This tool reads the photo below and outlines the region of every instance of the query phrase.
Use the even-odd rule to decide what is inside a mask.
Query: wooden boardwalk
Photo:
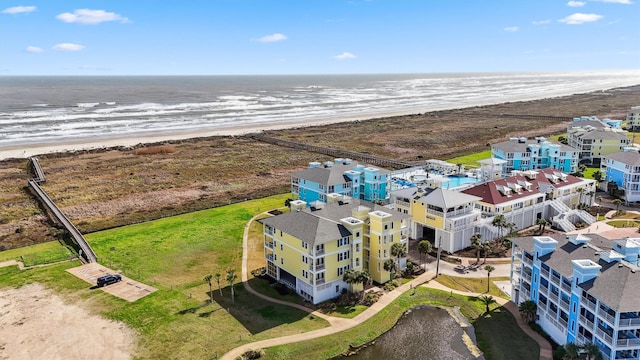
[[[97,258],[94,252],[82,234],[71,222],[57,206],[40,186],[39,183],[46,181],[44,174],[36,158],[31,158],[30,162],[36,176],[28,181],[28,185],[36,197],[37,197],[48,212],[53,220],[65,227],[70,235],[73,242],[79,249],[80,259],[85,263],[93,263],[97,261]]]

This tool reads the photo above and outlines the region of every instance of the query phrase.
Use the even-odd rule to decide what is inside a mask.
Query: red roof
[[[581,178],[563,173],[557,170],[551,169],[531,171],[532,176],[518,175],[487,182],[462,191],[467,194],[481,197],[483,202],[495,205],[520,198],[526,198],[536,194],[545,194],[544,190],[540,190],[540,185],[544,188],[560,188],[584,181]],[[516,191],[514,184],[523,186],[520,191]],[[530,183],[530,191],[524,188],[525,183]],[[510,192],[507,196],[504,191],[500,189],[509,188]]]

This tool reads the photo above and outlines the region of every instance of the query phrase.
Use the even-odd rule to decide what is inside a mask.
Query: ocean
[[[531,73],[458,73],[329,75],[217,76],[96,76],[52,77],[34,76],[0,77],[0,149],[85,141],[98,142],[102,139],[110,139],[191,133],[242,127],[256,127],[277,124],[296,124],[324,119],[365,119],[396,114],[411,114],[429,111],[552,97],[640,84],[640,71],[620,71]]]

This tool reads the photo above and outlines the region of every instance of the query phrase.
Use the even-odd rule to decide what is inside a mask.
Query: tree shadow
[[[282,325],[296,322],[306,318],[310,321],[319,321],[310,317],[308,312],[299,309],[284,305],[276,304],[263,299],[250,293],[245,290],[243,285],[240,283],[234,285],[235,293],[234,301],[231,297],[231,289],[229,286],[222,288],[222,296],[216,288],[213,292],[214,302],[231,315],[247,329],[251,334],[256,334]],[[209,295],[208,290],[205,294]]]

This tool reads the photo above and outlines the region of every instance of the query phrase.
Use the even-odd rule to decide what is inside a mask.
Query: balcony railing
[[[640,327],[640,318],[630,318],[628,319],[620,319],[618,322],[618,326],[621,327]]]
[[[558,286],[560,285],[560,277],[556,276],[552,274],[551,279],[550,279],[552,283],[553,283]]]
[[[274,243],[272,242],[266,242],[265,245],[267,248],[274,249]]]
[[[525,256],[523,256],[522,259],[523,263],[531,267],[533,263],[533,261],[527,257]]]
[[[585,316],[581,315],[579,316],[579,320],[587,330],[592,331],[594,327],[594,323],[586,318]]]
[[[531,274],[529,274],[525,272],[523,274],[523,279],[530,283],[531,283]]]
[[[602,309],[600,307],[597,312],[597,313],[599,317],[604,319],[605,320],[611,325],[615,325],[615,317],[610,314]]]
[[[617,339],[617,340],[616,344],[618,348],[625,348],[636,347],[640,346],[640,339],[636,338],[631,338],[633,339]]]
[[[595,312],[596,310],[596,304],[584,297],[582,297],[581,300],[581,305],[583,305],[583,307],[587,308]]]
[[[596,335],[598,335],[606,344],[611,345],[612,343],[612,337],[601,329],[597,327],[596,331]]]
[[[316,286],[319,285],[321,285],[325,283],[325,279],[323,278],[321,279],[316,279]]]
[[[549,278],[549,270],[541,269],[541,274],[547,278],[548,280]]]
[[[569,312],[570,305],[568,301],[565,301],[565,300],[561,298],[560,304],[559,304],[561,308],[567,312]]]
[[[557,304],[559,299],[559,294],[551,292],[548,294],[548,298],[552,300],[553,302]]]
[[[267,254],[266,257],[267,260],[270,261],[274,261],[274,254]]]
[[[564,282],[562,282],[561,287],[564,290],[568,293],[570,294],[571,292],[571,285],[567,284]]]

